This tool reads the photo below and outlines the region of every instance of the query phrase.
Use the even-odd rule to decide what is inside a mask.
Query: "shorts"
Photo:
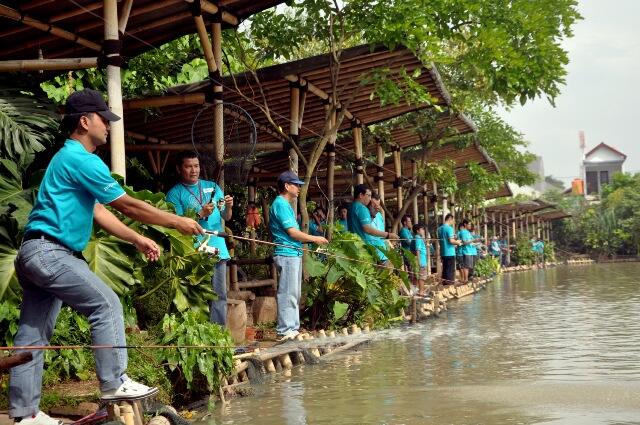
[[[460,270],[462,267],[463,261],[463,257],[465,256],[459,255],[455,257],[455,268],[456,270]]]
[[[473,269],[475,265],[475,262],[476,256],[472,255],[464,255],[462,259],[461,269]]]
[[[426,281],[428,277],[428,270],[426,266],[421,266],[419,269],[419,271],[417,276],[419,280]]]

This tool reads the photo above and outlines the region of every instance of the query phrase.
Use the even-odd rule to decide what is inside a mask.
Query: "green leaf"
[[[94,233],[83,253],[85,259],[86,259],[90,269],[93,272],[119,295],[123,295],[134,282],[133,275],[133,264],[134,258],[137,254],[135,248],[130,244],[111,236],[107,237],[97,237]]]
[[[334,319],[337,320],[341,319],[346,313],[347,312],[349,307],[348,304],[339,302],[335,302],[333,307],[333,311]]]
[[[314,258],[310,255],[306,255],[305,258],[304,268],[311,277],[316,277],[323,276],[327,274],[327,266],[322,262]]]

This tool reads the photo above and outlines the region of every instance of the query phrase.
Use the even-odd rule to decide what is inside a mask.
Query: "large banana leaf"
[[[9,300],[17,300],[19,293],[19,286],[15,272],[14,261],[17,255],[17,249],[0,243],[0,301]]]
[[[133,264],[135,256],[138,255],[133,246],[114,237],[99,236],[103,233],[98,231],[98,236],[94,235],[83,252],[83,254],[89,265],[90,269],[119,295],[123,295],[134,282],[133,274],[134,270]]]
[[[21,174],[16,164],[10,160],[4,159],[0,159],[0,213],[5,214],[11,212],[11,215],[16,218],[21,229],[26,224],[28,216],[32,208],[33,196],[33,189],[23,189],[23,183]]]
[[[1,89],[0,94],[0,151],[5,157],[17,158],[25,154],[41,151],[52,142],[58,126],[57,119],[52,103],[43,98],[39,98],[32,94],[18,89]]]

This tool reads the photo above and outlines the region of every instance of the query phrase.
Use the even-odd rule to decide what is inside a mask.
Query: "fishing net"
[[[255,161],[255,151],[257,139],[256,125],[250,114],[240,106],[230,103],[223,102],[223,137],[224,143],[223,168],[218,167],[214,154],[213,148],[215,141],[215,111],[218,105],[212,104],[206,104],[198,112],[193,120],[191,132],[191,139],[194,149],[198,153],[205,178],[219,182],[224,173],[225,184],[246,184],[249,173]],[[212,149],[197,149],[203,145],[210,145]]]

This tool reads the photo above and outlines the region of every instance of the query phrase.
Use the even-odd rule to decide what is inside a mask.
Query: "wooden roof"
[[[0,0],[0,60],[14,60],[37,59],[41,48],[44,59],[79,57],[94,57],[100,55],[104,35],[103,2],[99,0]],[[154,48],[187,34],[195,33],[196,29],[190,8],[190,3],[184,0],[134,0],[124,35],[121,56],[132,57]],[[283,2],[283,0],[220,0],[218,4],[223,12],[223,20],[237,23],[254,14]],[[203,12],[202,16],[206,24],[211,22],[212,14]],[[120,13],[126,0],[118,0],[118,8]],[[234,26],[228,22],[223,22],[227,26]]]
[[[328,54],[257,70],[258,84],[250,73],[223,78],[224,101],[240,106],[250,114],[258,127],[258,153],[262,142],[283,142],[282,138],[274,131],[265,114],[260,108],[266,98],[273,121],[288,134],[290,119],[290,83],[302,80],[308,86],[300,134],[300,140],[320,135],[324,126],[326,98],[331,91],[331,81]],[[341,131],[348,129],[356,122],[366,125],[386,120],[416,109],[425,108],[431,105],[410,105],[403,103],[381,107],[379,99],[370,99],[374,89],[373,84],[364,84],[361,79],[373,68],[390,69],[389,79],[397,75],[401,69],[411,72],[419,69],[422,73],[418,80],[443,107],[449,103],[449,97],[435,68],[427,69],[410,51],[403,49],[394,51],[366,46],[360,46],[343,50],[337,88],[341,91],[340,98],[349,115],[342,121]],[[186,99],[184,104],[155,108],[152,115],[136,107],[137,100],[124,101],[126,130],[165,140],[168,143],[191,143],[191,128],[194,117],[206,104],[211,87],[209,80],[199,83],[176,87],[168,91],[165,97],[178,95]],[[287,153],[281,151],[276,154],[268,155],[262,162],[279,169],[286,164]]]
[[[535,215],[535,217],[540,219],[544,221],[552,221],[567,218],[572,216],[572,215],[560,209],[552,209],[554,210],[546,211],[542,212]]]
[[[545,201],[541,199],[536,199],[534,200],[518,201],[505,204],[495,205],[489,206],[484,209],[488,212],[505,213],[509,213],[513,211],[517,213],[533,213],[547,209],[556,208],[556,205]]]

